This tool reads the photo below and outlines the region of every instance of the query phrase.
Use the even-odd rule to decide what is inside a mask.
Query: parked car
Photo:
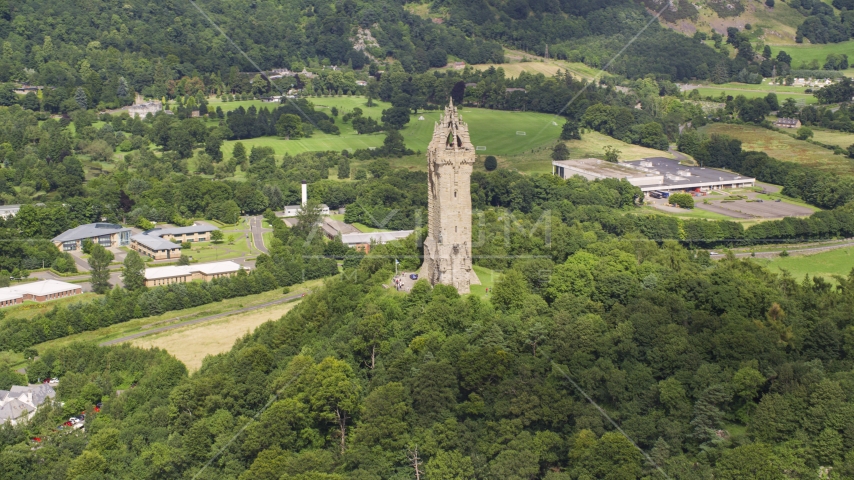
[[[414,280],[418,280],[418,275],[413,273],[414,274],[410,274],[410,279]]]

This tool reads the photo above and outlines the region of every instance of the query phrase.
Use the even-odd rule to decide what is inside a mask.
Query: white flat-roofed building
[[[232,261],[224,261],[203,264],[199,264],[183,266],[169,266],[149,268],[145,269],[145,285],[149,287],[165,285],[176,283],[187,283],[195,280],[210,281],[219,278],[229,277],[235,274],[244,267]]]
[[[413,233],[413,230],[406,230],[402,231],[379,232],[367,233],[357,233],[341,234],[341,241],[347,246],[368,253],[372,244],[384,244],[389,242],[406,238]]]
[[[567,180],[577,175],[590,180],[610,178],[623,179],[640,188],[643,192],[697,190],[704,191],[731,188],[750,187],[755,186],[755,178],[747,177],[723,170],[682,165],[676,160],[660,157],[616,163],[596,159],[568,160],[553,161],[553,174]]]
[[[0,307],[10,306],[22,303],[28,300],[42,302],[77,295],[82,293],[82,289],[79,285],[53,280],[44,280],[36,282],[26,283],[8,287],[0,288]]]

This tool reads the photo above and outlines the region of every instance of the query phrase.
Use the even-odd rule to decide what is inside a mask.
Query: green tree
[[[234,144],[232,152],[232,157],[236,164],[241,164],[247,161],[247,155],[245,147],[242,142],[239,141]]]
[[[344,157],[339,160],[337,175],[338,179],[350,179],[350,162],[348,158]]]
[[[140,289],[145,286],[145,264],[139,254],[135,251],[130,251],[125,258],[123,265],[123,270],[122,275],[124,287],[131,291]]]
[[[669,196],[668,200],[671,204],[683,208],[690,209],[694,208],[694,201],[693,196],[687,193],[674,193]]]
[[[568,148],[565,143],[559,142],[554,146],[550,157],[554,160],[566,160],[569,158],[570,152]]]
[[[181,255],[178,260],[177,264],[183,266],[190,265],[190,258],[188,255],[182,254]]]
[[[605,156],[605,160],[612,163],[618,163],[621,151],[610,145],[606,145],[604,148]]]
[[[492,155],[488,155],[485,159],[484,164],[484,168],[488,171],[494,171],[498,166],[497,158],[496,157]]]
[[[210,133],[205,141],[205,152],[211,157],[214,162],[218,162],[222,160],[223,156],[221,148],[223,143],[223,135],[219,129],[215,129]]]
[[[86,110],[88,106],[88,99],[86,93],[82,87],[78,87],[75,92],[74,99],[79,108],[83,110]]]
[[[220,230],[213,230],[210,237],[212,242],[215,243],[222,243],[224,236],[223,232]]]
[[[803,126],[798,129],[796,134],[796,138],[800,140],[807,140],[813,138],[814,134],[813,130],[809,127]]]
[[[381,120],[387,127],[386,128],[394,130],[398,130],[404,127],[410,120],[410,115],[408,107],[393,107],[389,109],[383,110]]]
[[[573,120],[567,120],[562,127],[560,138],[562,140],[581,140],[580,128],[579,123]]]
[[[293,114],[285,114],[280,117],[276,124],[276,129],[279,136],[284,137],[288,140],[292,138],[296,139],[302,137],[303,127],[302,122],[298,116]]]
[[[130,92],[126,79],[123,77],[119,77],[119,81],[117,89],[117,96],[121,99],[127,97]]]
[[[350,416],[358,410],[358,399],[361,388],[356,380],[352,369],[347,363],[333,358],[327,357],[314,367],[311,373],[311,379],[307,387],[307,393],[310,407],[320,419],[334,423],[338,431],[340,449],[343,454],[346,448],[346,432]]]
[[[457,451],[448,451],[440,450],[430,458],[424,467],[424,471],[428,480],[440,479],[445,480],[467,480],[475,477],[475,472],[472,459]]]
[[[92,247],[90,257],[88,261],[91,271],[91,285],[92,289],[95,293],[102,294],[109,290],[110,286],[109,282],[110,278],[109,265],[113,261],[114,257],[113,253],[100,245],[96,244]]]
[[[731,449],[723,450],[722,454],[717,466],[718,478],[725,480],[739,480],[748,478],[758,480],[778,480],[786,477],[774,465],[775,459],[770,447],[764,444],[750,444]]]
[[[506,272],[496,283],[492,290],[491,301],[499,310],[506,311],[512,311],[521,308],[528,294],[528,285],[523,274],[517,270],[511,269]]]

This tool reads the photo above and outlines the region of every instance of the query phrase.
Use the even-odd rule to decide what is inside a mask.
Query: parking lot
[[[405,272],[401,271],[394,278],[391,285],[391,288],[395,288],[400,291],[409,292],[416,281],[410,277],[414,274],[417,275],[421,272]]]
[[[713,201],[708,204],[704,204],[701,199],[696,199],[695,207],[704,210],[722,214],[735,218],[745,219],[758,218],[775,218],[807,216],[814,212],[809,208],[784,202],[778,202],[767,200],[761,202],[757,201],[738,200],[732,201]]]

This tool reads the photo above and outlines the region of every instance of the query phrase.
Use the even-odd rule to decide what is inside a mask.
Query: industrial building
[[[232,261],[219,262],[181,266],[169,266],[150,268],[145,269],[145,286],[149,287],[165,285],[176,283],[185,283],[198,280],[207,282],[218,278],[222,278],[234,275],[244,267]]]
[[[307,183],[302,180],[301,189],[301,205],[289,205],[284,207],[283,216],[287,218],[295,217],[299,215],[303,207],[307,204],[308,198]],[[328,205],[324,204],[320,204],[319,207],[321,216],[326,216],[330,215],[330,209]]]
[[[77,295],[82,293],[82,289],[79,285],[53,280],[44,280],[30,283],[25,283],[13,286],[0,288],[0,307],[7,307],[23,303],[25,301],[31,301],[42,302]]]
[[[623,179],[638,187],[644,192],[663,191],[704,191],[755,186],[756,179],[717,169],[682,165],[678,161],[661,157],[654,157],[646,159],[616,163],[612,163],[597,159],[567,160],[553,161],[553,174],[565,179],[578,175],[590,180],[610,178]]]
[[[389,242],[406,238],[413,233],[413,230],[405,230],[403,231],[377,232],[369,233],[359,233],[341,234],[342,243],[347,246],[368,254],[372,244],[384,244]]]

